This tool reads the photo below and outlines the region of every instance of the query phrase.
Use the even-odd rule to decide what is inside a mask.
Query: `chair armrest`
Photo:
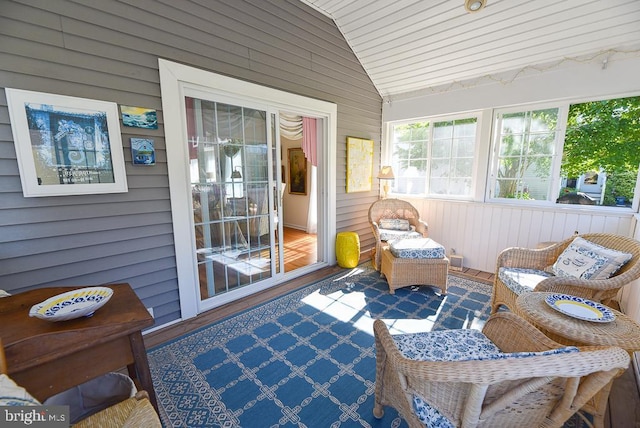
[[[568,277],[561,277],[554,276],[545,279],[536,285],[533,291],[540,292],[557,292],[558,289],[564,287],[570,287],[583,288],[593,290],[606,290],[618,288],[621,286],[618,281],[612,281],[612,278],[601,280],[590,280]]]
[[[425,221],[421,220],[418,219],[415,225],[415,230],[423,235],[424,238],[428,237],[428,225]]]
[[[505,248],[498,256],[496,262],[496,274],[500,267],[515,267],[522,268],[543,270],[554,263],[565,247],[564,243],[558,243],[548,247],[540,249],[536,249],[517,247]]]
[[[509,353],[512,352],[528,351],[539,352],[559,348],[566,346],[558,343],[549,338],[522,317],[510,312],[498,312],[490,317],[483,328],[483,333],[503,352]]]
[[[380,229],[378,223],[374,221],[373,221],[369,224],[371,224],[372,231],[376,241],[380,241]]]

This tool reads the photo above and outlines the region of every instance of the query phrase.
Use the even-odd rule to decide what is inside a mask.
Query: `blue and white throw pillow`
[[[410,229],[410,224],[409,220],[405,219],[391,218],[383,218],[379,220],[380,227],[384,229],[392,230],[409,231]]]
[[[604,247],[577,236],[572,242],[560,255],[550,269],[554,275],[561,277],[571,277],[581,279],[607,279],[617,272],[620,268],[632,258],[632,254],[622,252]]]

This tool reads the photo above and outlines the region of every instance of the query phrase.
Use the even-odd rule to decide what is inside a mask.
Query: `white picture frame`
[[[21,181],[24,197],[32,197],[118,193],[128,191],[117,103],[16,89],[5,88]]]

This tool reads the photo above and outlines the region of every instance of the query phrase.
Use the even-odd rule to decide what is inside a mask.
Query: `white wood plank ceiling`
[[[300,0],[334,20],[380,93],[384,98],[461,84],[467,86],[484,79],[502,80],[516,78],[529,69],[559,67],[566,63],[590,61],[601,62],[603,67],[617,55],[640,55],[640,0],[486,0],[486,6],[478,12],[470,13],[464,9],[464,0]]]

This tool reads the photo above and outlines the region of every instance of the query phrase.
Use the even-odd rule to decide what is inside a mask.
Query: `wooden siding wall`
[[[411,202],[421,212],[421,218],[428,223],[430,237],[445,246],[448,254],[453,249],[464,258],[464,266],[486,272],[494,272],[497,255],[505,248],[516,246],[534,249],[541,242],[559,241],[571,237],[577,230],[580,234],[589,233],[610,233],[633,237],[636,223],[633,213],[624,214],[602,211],[597,213],[572,209],[521,207],[498,204],[403,198]]]
[[[345,195],[346,136],[357,136],[375,140],[379,149],[381,126],[381,98],[333,22],[297,0],[0,0],[0,86],[116,102],[120,105],[138,106],[158,109],[159,130],[146,130],[121,126],[129,191],[123,194],[30,198],[23,198],[4,90],[0,92],[0,288],[15,293],[38,287],[58,285],[84,285],[129,282],[147,307],[153,307],[157,326],[180,318],[174,246],[172,229],[158,67],[159,57],[275,88],[338,104],[337,191],[337,229],[359,231],[363,247],[371,246],[372,239],[367,219],[367,208],[377,197],[378,183],[371,192]],[[157,152],[157,165],[150,167],[135,167],[131,164],[130,137],[154,138]],[[378,148],[373,162],[379,164]]]

